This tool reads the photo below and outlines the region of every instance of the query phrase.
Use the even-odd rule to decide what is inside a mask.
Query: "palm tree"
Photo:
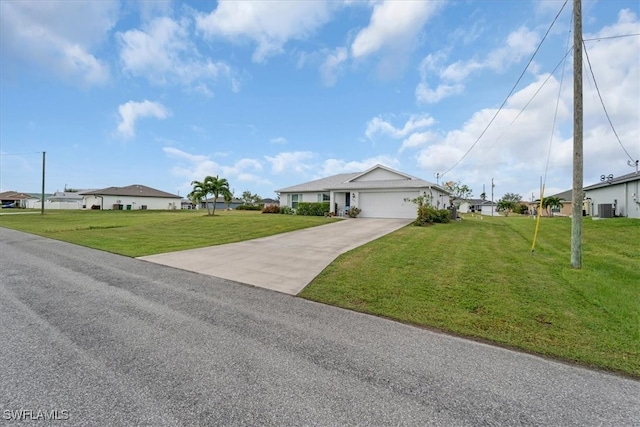
[[[213,201],[214,199],[213,208],[213,215],[215,215],[215,207],[217,199],[221,194],[225,199],[232,198],[232,194],[230,190],[228,180],[225,178],[219,178],[216,174],[216,177],[207,176],[204,182],[208,182],[210,186],[210,191],[213,195]]]
[[[543,202],[543,207],[545,207],[549,216],[553,216],[553,209],[556,208],[562,208],[563,204],[560,198],[556,197],[547,197]]]
[[[227,210],[230,210],[230,206],[233,200],[233,192],[231,191],[227,192],[229,193],[223,194],[226,206],[227,206]]]
[[[211,191],[207,183],[207,178],[203,181],[192,181],[191,184],[193,186],[193,190],[188,194],[188,198],[198,206],[204,198],[206,207],[207,207],[208,215],[211,215],[211,213],[208,201],[208,196]]]
[[[195,199],[201,201],[204,197],[208,213],[210,216],[215,215],[216,202],[219,196],[222,195],[226,198],[232,198],[232,194],[229,188],[228,180],[224,178],[220,178],[216,175],[215,177],[210,176],[206,176],[203,181],[194,181],[190,184],[194,186],[193,191],[189,194],[189,198]],[[209,201],[208,197],[210,193],[213,197],[212,210],[209,205]]]

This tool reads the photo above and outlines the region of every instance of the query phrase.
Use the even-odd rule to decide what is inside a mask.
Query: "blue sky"
[[[570,0],[526,71],[526,66],[564,2],[559,0],[405,1],[168,2],[158,1],[1,1],[0,6],[0,190],[39,192],[41,184],[41,151],[47,151],[46,191],[51,192],[69,187],[82,189],[141,184],[185,196],[192,181],[211,174],[227,178],[236,196],[246,190],[272,198],[276,189],[338,173],[360,171],[379,163],[430,181],[460,181],[470,186],[476,198],[495,179],[495,199],[510,191],[529,199],[539,194],[540,177],[546,175],[547,194],[572,188],[572,58],[561,62],[572,43]],[[583,36],[585,44],[603,101],[623,145],[618,142],[605,116],[588,69],[584,71],[585,132],[584,185],[598,182],[602,174],[622,175],[634,171],[626,162],[640,157],[640,3],[636,0],[583,0]],[[487,131],[479,138],[523,71],[524,75]]]

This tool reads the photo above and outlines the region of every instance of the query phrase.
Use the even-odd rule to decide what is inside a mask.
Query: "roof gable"
[[[348,180],[348,182],[380,181],[397,180],[409,180],[414,179],[414,177],[392,169],[379,164],[378,164],[355,176]]]
[[[277,193],[301,193],[318,192],[341,191],[353,191],[377,189],[421,189],[432,188],[449,195],[450,191],[438,185],[389,168],[381,165],[377,165],[363,172],[338,174],[328,177],[276,190]]]

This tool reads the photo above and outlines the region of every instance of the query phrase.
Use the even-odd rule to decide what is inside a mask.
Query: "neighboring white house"
[[[83,204],[86,209],[123,210],[137,210],[141,209],[156,210],[172,210],[181,208],[181,196],[172,194],[141,185],[132,185],[124,187],[109,187],[104,189],[82,192],[83,200]]]
[[[387,218],[417,218],[417,206],[411,200],[421,196],[427,196],[433,206],[439,208],[443,208],[450,205],[449,193],[446,189],[438,185],[381,165],[377,165],[363,172],[340,174],[285,188],[276,191],[280,197],[280,205],[296,209],[299,202],[329,202],[330,211],[339,216],[345,215],[351,207],[357,207],[361,210],[360,217]]]
[[[493,202],[487,200],[477,199],[472,199],[464,201],[460,204],[459,212],[464,213],[477,213],[482,215],[491,216],[496,216],[500,215],[497,208],[497,204]]]
[[[83,209],[83,196],[78,192],[57,191],[53,194],[45,198],[45,209],[47,210],[51,209],[55,210],[60,209]],[[32,207],[39,209],[41,208],[40,200],[36,200]]]
[[[587,214],[604,217],[619,216],[640,219],[640,174],[636,173],[632,173],[611,179],[606,179],[602,182],[584,188],[585,206],[590,210]]]

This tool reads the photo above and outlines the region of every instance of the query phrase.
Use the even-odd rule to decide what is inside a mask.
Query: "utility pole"
[[[42,153],[42,179],[41,200],[41,212],[42,216],[44,214],[45,196],[45,161],[46,153],[44,150]]]
[[[492,178],[491,183],[491,214],[492,218],[494,215],[494,189],[495,185],[494,182],[494,178]]]
[[[574,46],[573,52],[574,60],[574,134],[573,147],[574,153],[573,164],[572,215],[571,238],[571,267],[579,270],[582,266],[582,233],[583,219],[582,215],[584,194],[583,193],[583,103],[582,80],[582,23],[581,0],[573,0]]]

